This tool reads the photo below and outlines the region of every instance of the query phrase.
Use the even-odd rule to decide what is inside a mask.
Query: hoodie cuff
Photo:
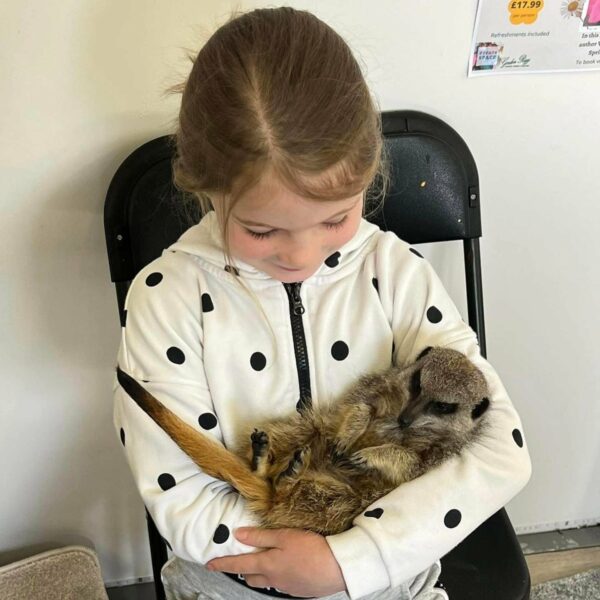
[[[390,579],[377,546],[369,536],[360,528],[355,526],[342,533],[326,537],[329,546],[341,569],[345,581],[348,594],[352,600],[357,600],[362,597],[390,586]]]

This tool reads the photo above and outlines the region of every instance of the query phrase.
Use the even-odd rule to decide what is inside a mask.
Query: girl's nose
[[[293,252],[280,252],[279,255],[282,266],[292,269],[299,269],[304,268],[312,264],[313,260],[310,253],[306,251],[295,251]]]
[[[318,250],[316,240],[305,237],[288,243],[279,249],[279,258],[283,266],[290,268],[302,268],[313,264]]]

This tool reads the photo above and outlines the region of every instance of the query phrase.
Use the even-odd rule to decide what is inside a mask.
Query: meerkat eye
[[[451,414],[457,411],[458,407],[458,403],[449,403],[435,401],[430,404],[432,412],[436,414]]]

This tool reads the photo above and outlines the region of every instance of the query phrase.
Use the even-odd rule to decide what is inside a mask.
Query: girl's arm
[[[450,347],[464,353],[485,375],[491,392],[487,431],[480,440],[456,456],[416,479],[403,484],[373,504],[354,520],[354,528],[326,539],[342,570],[350,597],[354,599],[378,590],[410,580],[447,553],[523,489],[531,476],[531,464],[520,419],[502,383],[493,368],[480,354],[475,333],[463,320],[430,264],[409,250],[409,246],[392,234],[385,234],[378,248],[377,265],[378,290],[384,310],[389,316],[395,343],[395,362],[402,366],[411,363],[426,346]]]
[[[126,323],[122,330],[117,364],[190,425],[222,442],[222,437],[203,370],[201,294],[198,274],[193,265],[183,254],[166,252],[143,269],[132,282],[126,301]],[[187,560],[203,563],[218,556],[248,552],[253,550],[235,539],[233,531],[237,526],[258,524],[255,518],[247,509],[245,502],[230,486],[202,472],[153,420],[141,410],[118,383],[115,374],[114,387],[114,424],[139,492],[159,531],[177,555]]]

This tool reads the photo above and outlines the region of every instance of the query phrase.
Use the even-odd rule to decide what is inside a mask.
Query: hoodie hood
[[[210,211],[203,217],[199,223],[189,228],[175,243],[170,246],[168,250],[184,252],[199,258],[208,269],[216,273],[226,273],[225,268],[227,264],[220,230],[215,211]],[[313,281],[317,283],[323,278],[329,281],[342,277],[361,266],[363,254],[373,249],[377,243],[378,233],[383,234],[379,227],[367,221],[363,218],[355,235],[336,252],[329,257],[306,281]],[[249,280],[259,280],[280,283],[269,275],[251,265],[232,256],[233,260],[232,265],[237,271],[236,275]]]

